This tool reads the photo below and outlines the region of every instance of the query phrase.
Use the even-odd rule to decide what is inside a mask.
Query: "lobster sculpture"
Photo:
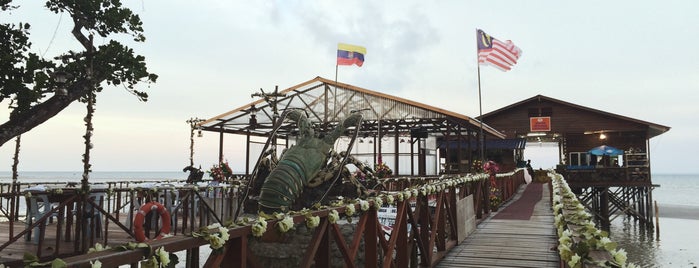
[[[288,118],[297,122],[299,133],[297,144],[285,150],[280,159],[267,162],[271,170],[262,184],[258,202],[258,210],[265,213],[282,212],[288,210],[301,194],[305,187],[316,187],[327,182],[336,180],[348,159],[365,172],[372,173],[371,169],[365,167],[353,158],[345,153],[338,153],[333,150],[334,143],[351,125],[356,127],[361,123],[362,115],[358,113],[353,113],[328,134],[321,138],[315,133],[305,113],[300,110],[291,110],[286,113]],[[366,194],[366,189],[355,180],[351,182],[362,192]],[[277,154],[273,151],[269,151],[265,154]],[[353,144],[354,138],[350,143],[350,149]]]

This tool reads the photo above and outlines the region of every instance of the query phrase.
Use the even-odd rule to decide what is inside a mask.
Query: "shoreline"
[[[699,207],[697,206],[682,205],[668,204],[658,204],[658,217],[663,218],[688,219],[686,220],[699,220]]]

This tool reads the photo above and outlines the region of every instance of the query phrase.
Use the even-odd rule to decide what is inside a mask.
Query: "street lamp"
[[[68,95],[68,91],[65,87],[65,85],[70,78],[72,78],[72,75],[66,72],[62,71],[58,71],[50,74],[58,85],[58,87],[55,91],[55,94],[59,96],[66,96]]]
[[[250,114],[249,123],[249,129],[255,129],[257,124],[256,114],[257,112],[255,105],[252,105],[249,110],[249,116]]]
[[[190,125],[190,166],[194,166],[193,160],[194,148],[194,130],[197,129],[197,137],[203,137],[202,130],[201,126],[196,126],[200,123],[206,121],[203,119],[195,118],[191,118],[185,122]]]

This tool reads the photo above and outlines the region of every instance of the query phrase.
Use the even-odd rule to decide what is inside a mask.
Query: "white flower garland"
[[[365,200],[359,200],[360,209],[363,211],[367,211],[369,208],[369,202]]]
[[[258,237],[260,237],[266,232],[267,228],[267,222],[264,218],[260,217],[258,217],[254,224],[251,227],[252,232],[253,236]]]
[[[282,233],[285,233],[294,228],[294,223],[293,218],[288,216],[284,216],[284,218],[276,223],[276,226],[278,230]]]
[[[569,267],[574,268],[582,267],[584,262],[591,263],[600,267],[637,267],[635,264],[627,263],[627,257],[624,249],[617,249],[617,244],[610,239],[606,233],[596,228],[591,214],[585,211],[585,207],[581,204],[572,192],[570,188],[561,175],[550,170],[549,175],[552,179],[553,197],[554,224],[556,228],[559,239],[558,249],[561,260],[565,262]],[[591,259],[586,255],[590,250],[601,250],[609,252],[613,259],[613,263],[609,263],[604,260],[595,260]],[[577,253],[578,245],[582,245],[583,249],[587,248],[582,257]],[[573,237],[579,238],[579,242],[575,244]],[[577,226],[574,230],[568,229],[570,226]]]
[[[165,251],[163,247],[159,247],[161,248],[156,249],[153,255],[149,258],[140,262],[142,268],[156,268],[167,267],[170,262],[169,252]],[[101,263],[91,263],[93,267],[101,267]],[[97,264],[99,266],[94,266]]]
[[[218,223],[214,223],[204,228],[199,232],[193,232],[191,236],[197,237],[201,237],[208,241],[212,250],[216,251],[220,252],[223,247],[230,237],[229,235],[228,228],[222,226]]]
[[[328,215],[328,221],[332,224],[336,224],[338,219],[339,219],[339,213],[334,209],[330,211]]]
[[[355,205],[353,204],[348,204],[345,208],[345,213],[347,216],[351,216],[354,215],[355,211]]]
[[[306,222],[306,226],[311,229],[316,227],[319,226],[320,221],[320,217],[318,216],[312,216],[312,214],[311,213],[307,213],[305,216]]]

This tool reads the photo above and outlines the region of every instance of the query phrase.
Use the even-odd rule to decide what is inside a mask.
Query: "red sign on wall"
[[[547,131],[551,131],[551,121],[550,117],[530,117],[530,132]]]

